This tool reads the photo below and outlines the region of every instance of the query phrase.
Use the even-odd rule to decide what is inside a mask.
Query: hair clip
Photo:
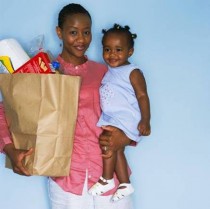
[[[114,29],[115,27],[118,31],[121,27],[120,25],[115,23],[114,25]]]
[[[138,37],[137,36],[136,34],[132,34],[132,38],[134,39]]]
[[[128,31],[130,30],[130,27],[127,25],[123,28]]]

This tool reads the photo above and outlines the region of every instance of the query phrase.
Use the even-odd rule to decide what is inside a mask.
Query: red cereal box
[[[33,57],[28,61],[16,70],[14,73],[52,73],[50,66],[50,60],[48,54],[44,52],[39,52],[38,54]]]

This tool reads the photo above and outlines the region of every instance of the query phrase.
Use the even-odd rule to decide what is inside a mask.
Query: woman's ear
[[[128,53],[130,58],[130,55],[131,57],[134,51],[134,48],[130,48]]]
[[[56,32],[60,40],[61,38],[62,40],[62,31],[60,27],[58,25],[56,28]]]

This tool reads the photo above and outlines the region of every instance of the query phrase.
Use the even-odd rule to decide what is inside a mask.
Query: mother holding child
[[[103,169],[102,154],[101,150],[110,150],[113,154],[118,150],[123,149],[132,142],[122,130],[113,126],[106,126],[102,128],[96,125],[101,114],[99,91],[102,79],[107,71],[107,67],[105,65],[89,60],[85,54],[91,42],[92,37],[91,30],[92,20],[90,14],[84,7],[79,4],[72,3],[63,7],[59,13],[58,20],[58,25],[56,29],[57,34],[63,45],[62,52],[58,55],[57,60],[60,64],[62,73],[66,75],[81,76],[82,80],[79,99],[78,114],[76,125],[70,172],[69,176],[63,177],[49,178],[49,195],[52,209],[133,209],[131,196],[127,196],[119,201],[110,201],[119,184],[117,177],[114,175],[114,186],[102,195],[93,195],[90,189],[98,182],[100,176],[102,176]],[[7,125],[4,110],[3,102],[0,102],[0,151],[5,153],[11,160],[14,172],[21,175],[30,176],[30,174],[22,164],[22,160],[27,156],[33,154],[33,149],[27,150],[19,150],[15,148]]]

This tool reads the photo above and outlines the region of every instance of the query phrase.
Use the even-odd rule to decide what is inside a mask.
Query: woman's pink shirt
[[[0,152],[3,152],[3,149],[6,144],[12,143],[12,142],[9,130],[8,129],[8,128],[5,116],[3,104],[4,103],[0,102]]]
[[[83,64],[75,67],[71,64],[66,62],[59,56],[57,59],[61,66],[61,70],[67,75],[76,75],[81,76],[82,80],[79,100],[79,104],[77,122],[76,126],[74,142],[73,151],[71,162],[70,175],[66,177],[53,178],[62,189],[68,192],[80,195],[82,192],[86,176],[86,171],[88,174],[88,189],[96,182],[97,182],[102,173],[102,163],[101,150],[99,146],[99,136],[101,132],[101,128],[97,127],[96,124],[98,120],[101,113],[100,105],[99,92],[99,88],[101,84],[102,79],[107,70],[106,66],[102,64],[94,62],[89,60]],[[112,191],[106,194],[114,193]]]
[[[59,55],[57,59],[61,65],[61,69],[66,75],[81,76],[82,80],[79,99],[79,104],[77,122],[76,126],[73,150],[71,162],[70,175],[66,177],[57,177],[53,179],[64,191],[70,192],[81,196],[86,176],[86,173],[88,173],[88,189],[96,182],[97,182],[102,173],[102,163],[101,150],[99,146],[99,136],[101,132],[101,128],[97,127],[96,124],[98,121],[101,111],[99,101],[100,103],[99,94],[99,88],[101,84],[102,79],[108,68],[105,65],[88,60],[84,64],[77,66],[73,66],[72,64],[65,62]],[[5,145],[12,142],[11,137],[6,122],[3,105],[1,102],[0,107],[0,150],[2,152]],[[106,195],[113,194],[116,188],[113,189],[105,194]],[[115,177],[116,185],[118,184],[117,180]]]

